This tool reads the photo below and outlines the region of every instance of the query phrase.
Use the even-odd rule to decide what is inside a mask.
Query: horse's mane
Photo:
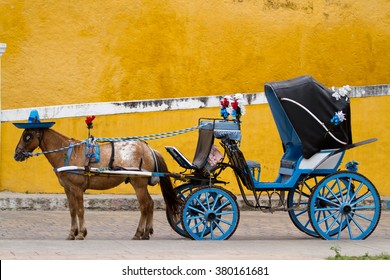
[[[70,142],[70,141],[74,143],[78,143],[82,141],[71,137],[66,136],[63,134],[55,130],[51,129],[47,129],[46,133],[47,132],[51,133],[57,136],[63,140]]]

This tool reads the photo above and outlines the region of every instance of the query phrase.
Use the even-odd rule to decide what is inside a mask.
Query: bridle
[[[45,130],[46,129],[39,129],[39,132],[41,133],[35,133],[37,134],[38,142],[38,147],[41,147]],[[22,150],[21,153],[28,158],[32,156],[31,152],[29,152],[25,151],[26,143],[24,143],[24,144],[21,150]],[[23,132],[27,135],[23,135],[23,139],[24,138],[29,134],[29,135],[33,136],[33,133],[29,132],[25,131],[27,132]],[[25,138],[24,141],[25,142],[26,142]]]

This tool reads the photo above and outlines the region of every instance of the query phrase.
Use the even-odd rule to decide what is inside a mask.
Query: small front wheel
[[[186,198],[182,211],[181,218],[183,227],[191,238],[197,240],[211,239],[212,240],[224,240],[230,238],[234,233],[238,225],[240,216],[238,204],[234,195],[220,187],[216,186],[205,186],[195,191]]]
[[[309,200],[309,215],[311,224],[317,233],[324,239],[332,240],[339,239],[343,236],[347,237],[352,240],[359,240],[367,238],[375,229],[379,221],[381,213],[381,208],[380,197],[375,187],[367,178],[360,174],[354,172],[344,171],[340,171],[326,177],[315,187]]]

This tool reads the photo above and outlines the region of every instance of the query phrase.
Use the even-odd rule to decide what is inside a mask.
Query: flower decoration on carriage
[[[333,127],[336,126],[337,126],[341,123],[346,120],[345,114],[341,111],[337,111],[339,112],[335,112],[335,113],[331,119],[330,122]]]
[[[225,119],[227,119],[228,118],[230,114],[230,110],[229,106],[230,102],[229,99],[231,99],[227,96],[220,101],[220,115]]]
[[[351,87],[348,85],[346,85],[342,87],[337,89],[334,87],[331,88],[332,92],[332,96],[337,100],[340,100],[342,98],[346,98],[346,101],[349,97],[349,94],[351,90]]]
[[[354,172],[357,172],[358,170],[357,164],[358,166],[359,164],[360,163],[354,160],[353,160],[347,163],[346,164],[345,166],[347,170]]]
[[[86,126],[87,124],[88,133],[88,137],[90,137],[90,131],[93,127],[93,121],[95,118],[95,116],[93,115],[91,116],[87,116],[85,120]]]
[[[238,122],[241,122],[241,116],[245,114],[245,110],[243,94],[238,93],[233,96],[225,96],[220,102],[221,106],[220,115],[226,120],[228,119],[230,115],[235,118]]]
[[[330,124],[325,134],[325,138],[328,134],[328,133],[332,132],[334,128],[340,125],[340,124],[346,120],[346,116],[345,115],[342,111],[337,111],[330,120]]]

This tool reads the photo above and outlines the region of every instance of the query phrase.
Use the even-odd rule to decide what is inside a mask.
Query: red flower
[[[238,101],[236,100],[234,100],[231,104],[233,110],[237,110],[238,108]]]
[[[85,120],[85,122],[87,125],[88,129],[92,128],[93,123],[92,123],[95,118],[95,116],[87,116]]]
[[[225,108],[227,108],[229,105],[229,100],[227,98],[223,98],[225,99],[221,100],[221,102],[220,102],[222,107]]]

